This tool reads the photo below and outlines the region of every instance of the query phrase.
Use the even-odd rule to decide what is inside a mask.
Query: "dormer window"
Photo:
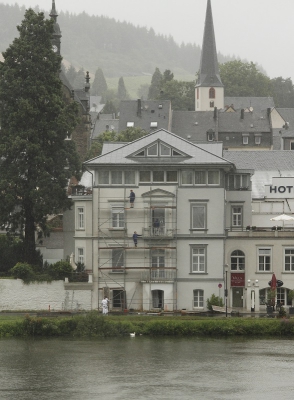
[[[158,124],[157,122],[151,122],[150,124],[150,128],[157,128]]]
[[[150,156],[157,156],[158,154],[158,146],[159,145],[155,144],[151,146],[147,149],[147,155]]]
[[[160,147],[160,155],[163,156],[170,156],[171,154],[171,148],[167,146],[166,146],[163,144],[161,144]]]
[[[135,127],[134,126],[134,122],[127,122],[127,128]]]
[[[209,90],[209,99],[215,99],[215,90],[212,86]]]

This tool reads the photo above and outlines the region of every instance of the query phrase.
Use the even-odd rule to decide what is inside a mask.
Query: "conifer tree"
[[[103,72],[101,68],[98,68],[95,74],[95,77],[92,86],[91,91],[92,95],[98,95],[102,96],[107,90],[108,89],[107,85]]]
[[[128,98],[128,96],[127,91],[125,86],[123,77],[121,77],[119,78],[118,87],[118,99],[120,100],[124,100]]]
[[[148,99],[152,100],[156,99],[159,95],[163,77],[161,72],[160,72],[159,68],[156,68],[154,73],[153,74],[151,82],[150,89],[149,87]]]
[[[35,233],[38,228],[44,226],[48,214],[55,214],[70,207],[72,203],[68,197],[65,189],[70,177],[74,175],[78,177],[80,166],[73,142],[66,139],[76,125],[77,119],[77,105],[73,102],[65,103],[62,92],[62,86],[59,77],[61,66],[61,57],[52,50],[53,21],[44,19],[44,13],[36,13],[31,9],[26,11],[24,19],[18,29],[19,35],[3,54],[4,61],[0,63],[0,119],[1,123],[0,146],[0,226],[5,228],[9,231],[20,231],[23,235],[24,247],[23,261],[33,264],[36,260],[35,243]]]

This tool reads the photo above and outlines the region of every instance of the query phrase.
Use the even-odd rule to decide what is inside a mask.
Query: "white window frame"
[[[77,206],[76,211],[76,229],[79,230],[85,230],[85,207],[81,206]]]
[[[111,213],[111,228],[114,229],[119,230],[123,230],[125,227],[125,212],[124,207],[120,206],[112,206]]]
[[[212,186],[216,186],[220,185],[220,171],[218,170],[208,170],[207,173],[207,185]],[[209,177],[210,173],[216,173],[218,174],[217,179],[217,183],[209,183]]]
[[[83,247],[78,247],[77,250],[77,260],[76,260],[77,262],[85,265],[85,251]]]
[[[192,203],[191,206],[191,230],[194,231],[194,230],[201,231],[206,230],[207,226],[207,204],[199,203]],[[196,209],[197,208],[201,208],[204,210],[203,217],[203,226],[194,226],[194,209]]]
[[[243,251],[238,249],[233,251],[232,252],[230,256],[230,261],[231,271],[245,271],[245,255]],[[232,266],[233,264],[232,259],[236,259],[235,265],[236,263],[236,268],[233,268]],[[233,255],[234,252],[238,252],[238,254]],[[241,260],[243,261],[243,265],[242,266],[242,262],[239,261]]]
[[[262,273],[270,273],[272,270],[272,248],[268,246],[259,246],[257,249],[257,272]],[[266,269],[266,263],[267,265],[266,257],[269,257],[269,269]],[[269,253],[262,254],[261,251],[266,251]],[[261,258],[263,258],[263,262],[261,262]]]
[[[194,171],[190,170],[182,170],[181,173],[181,184],[184,186],[193,186],[194,178]],[[183,178],[183,174],[185,174],[185,173],[191,176],[191,183],[184,183],[183,180],[184,180]]]
[[[249,136],[242,136],[242,144],[244,145],[248,145],[249,143]]]
[[[200,289],[194,289],[193,292],[193,308],[196,309],[203,309],[204,307],[204,290]]]
[[[284,258],[283,256],[284,262],[284,272],[289,273],[294,273],[294,247],[287,247],[285,248],[284,249]],[[286,254],[286,251],[290,251],[291,252],[290,254]],[[289,262],[286,263],[286,258],[289,258]],[[289,269],[286,269],[286,265],[289,264]]]
[[[243,226],[243,206],[239,205],[232,205],[231,208],[231,226],[237,228],[239,228]],[[236,211],[236,209],[240,209],[240,211]]]
[[[124,272],[125,256],[125,252],[123,248],[121,249],[112,249],[111,254],[111,260],[112,272],[115,273],[122,273]],[[115,267],[114,262],[115,252],[120,252],[120,253],[122,256],[122,265],[116,266]]]
[[[202,274],[206,273],[207,267],[207,246],[197,245],[198,246],[193,245],[192,247],[191,245],[191,269],[190,273],[193,274]]]

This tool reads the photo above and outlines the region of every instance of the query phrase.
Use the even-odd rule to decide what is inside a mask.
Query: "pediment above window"
[[[164,197],[174,197],[176,196],[172,193],[168,191],[160,189],[154,189],[152,190],[151,190],[142,194],[143,199],[144,198],[149,197],[155,198]]]

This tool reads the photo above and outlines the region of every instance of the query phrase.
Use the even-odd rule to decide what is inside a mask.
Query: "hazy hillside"
[[[82,67],[94,74],[98,67],[102,68],[105,77],[138,76],[153,74],[156,67],[163,71],[170,68],[176,76],[187,75],[195,76],[199,65],[201,49],[199,45],[189,44],[179,46],[171,37],[165,37],[143,27],[136,27],[130,23],[118,22],[113,19],[96,16],[90,16],[85,13],[77,15],[66,13],[60,13],[58,21],[62,31],[62,55],[65,60],[78,68]],[[20,24],[25,11],[24,7],[21,8],[17,5],[11,6],[1,3],[0,8],[0,51],[4,51],[17,35],[16,25]],[[219,54],[219,62],[229,61],[229,57],[225,57]],[[202,42],[202,38],[191,38],[192,41]]]

